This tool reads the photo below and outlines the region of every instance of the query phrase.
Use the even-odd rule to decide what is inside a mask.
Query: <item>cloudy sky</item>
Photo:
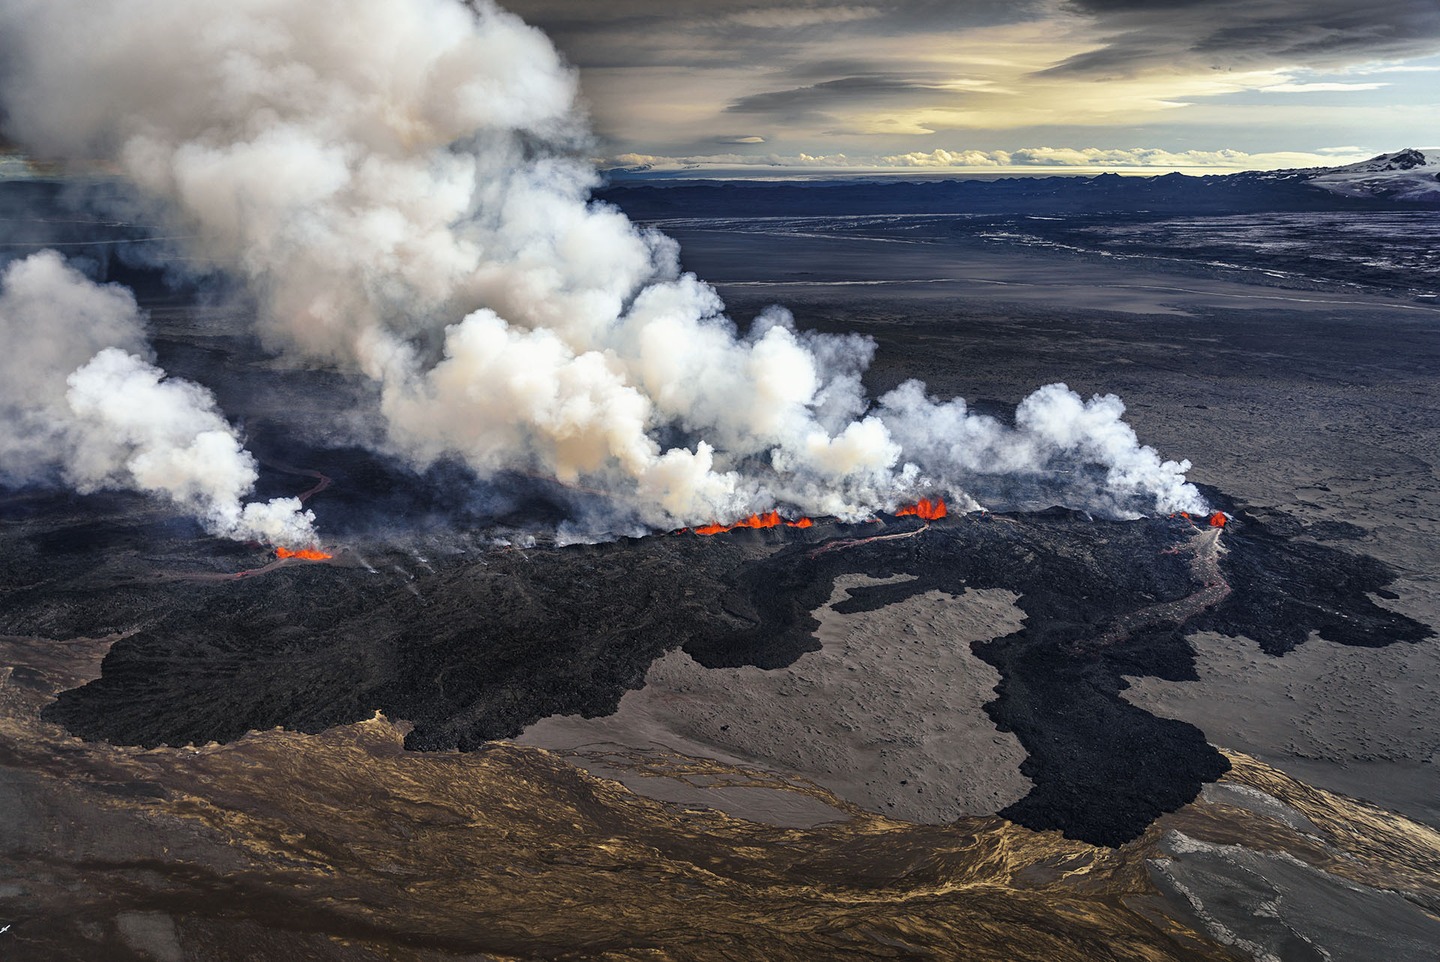
[[[781,164],[797,168],[847,166],[975,168],[1061,164],[1103,168],[1143,165],[1159,170],[1214,166],[1274,167],[1346,162],[1404,146],[1440,146],[1440,0],[1069,0],[737,0],[509,0],[505,5],[547,31],[581,72],[583,87],[602,140],[598,153],[620,164]]]

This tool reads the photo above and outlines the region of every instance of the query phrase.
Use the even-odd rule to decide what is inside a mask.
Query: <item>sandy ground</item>
[[[1074,257],[1052,251],[966,243],[964,247],[845,236],[738,235],[730,231],[665,225],[666,232],[681,242],[687,264],[725,291],[747,294],[760,289],[785,304],[817,296],[831,298],[882,296],[898,300],[963,299],[967,304],[984,303],[1112,312],[1158,317],[1195,317],[1206,311],[1292,311],[1323,313],[1373,307],[1376,298],[1346,291],[1300,290],[1257,284],[1254,276],[1170,272],[1135,260],[1105,257]],[[1440,307],[1412,302],[1386,304],[1386,309],[1440,322]],[[755,254],[762,249],[780,255],[767,258]]]
[[[864,809],[917,822],[944,823],[969,814],[990,814],[1027,794],[1030,783],[1017,769],[1026,754],[1013,735],[999,733],[981,707],[993,697],[999,674],[970,652],[969,642],[999,637],[1019,629],[1023,616],[1011,591],[974,589],[956,597],[933,591],[875,612],[841,616],[828,606],[818,610],[820,651],[807,654],[785,669],[704,669],[680,651],[671,652],[651,666],[643,689],[626,693],[615,715],[590,720],[572,716],[546,718],[522,732],[516,742],[575,753],[579,764],[611,767],[616,748],[717,759],[809,779]],[[811,813],[789,811],[794,799],[783,795],[772,812],[750,794],[743,809],[700,788],[675,799],[673,779],[630,778],[626,786],[652,797],[707,805],[747,817],[783,822]],[[830,606],[868,579],[857,575],[837,584]]]
[[[1153,881],[1189,905],[1199,926],[1218,941],[1263,962],[1327,960],[1422,960],[1434,958],[1435,945],[1440,944],[1440,922],[1430,911],[1392,890],[1353,884],[1284,853],[1197,840],[1179,832],[1169,832],[1161,848],[1165,856],[1149,862]],[[1283,803],[1254,791],[1273,806],[1284,809]],[[1287,817],[1300,816],[1292,810]]]
[[[1386,806],[1432,825],[1440,825],[1440,679],[1434,645],[1398,646],[1378,650],[1347,647],[1315,639],[1279,659],[1265,655],[1249,641],[1203,632],[1191,638],[1197,652],[1200,681],[1179,683],[1150,678],[1133,678],[1125,698],[1145,710],[1197,724],[1213,742],[1273,761],[1293,774],[1364,799],[1383,794]]]

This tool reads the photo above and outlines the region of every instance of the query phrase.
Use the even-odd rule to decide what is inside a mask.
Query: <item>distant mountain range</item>
[[[695,217],[799,216],[833,214],[1015,213],[1124,214],[1242,213],[1264,211],[1388,209],[1440,207],[1440,159],[1433,161],[1416,149],[1406,149],[1347,166],[1193,176],[1176,173],[1151,177],[1122,176],[1115,174],[910,182],[895,180],[767,181],[627,181],[604,188],[597,196],[614,203],[638,220]]]
[[[1432,159],[1417,149],[1409,148],[1345,166],[1198,175],[1124,176],[1110,173],[1093,176],[1067,175],[912,181],[901,178],[775,181],[660,180],[622,179],[597,192],[599,198],[616,204],[638,221],[686,217],[726,217],[900,214],[1058,214],[1153,215],[1241,213],[1268,211],[1440,208],[1440,154]],[[29,167],[17,157],[0,153],[0,211],[35,194],[54,194],[63,178],[50,169]]]

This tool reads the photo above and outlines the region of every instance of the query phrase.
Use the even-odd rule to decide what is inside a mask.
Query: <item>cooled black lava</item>
[[[837,607],[843,612],[871,610],[931,589],[1008,588],[1026,614],[1024,629],[974,647],[1003,677],[988,712],[1000,728],[1014,732],[1029,753],[1022,767],[1035,789],[1001,814],[1022,824],[1112,846],[1136,837],[1158,814],[1180,807],[1228,766],[1194,726],[1156,717],[1120,698],[1129,674],[1184,680],[1196,677],[1188,632],[1203,627],[1255,640],[1267,653],[1282,654],[1312,633],[1350,645],[1381,645],[1427,637],[1430,629],[1372,603],[1394,575],[1373,559],[1291,536],[1281,515],[1264,520],[1235,507],[1218,565],[1234,590],[1210,605],[1193,571],[1197,528],[1180,518],[1111,523],[1060,510],[1012,516],[958,515],[929,525],[910,518],[863,525],[735,532],[714,538],[669,535],[590,546],[459,553],[418,564],[410,553],[366,551],[372,568],[302,565],[253,579],[207,583],[155,580],[152,571],[202,564],[241,567],[241,548],[188,541],[167,527],[125,517],[129,499],[106,498],[114,509],[107,524],[94,521],[97,502],[47,501],[7,531],[9,564],[29,571],[5,597],[0,633],[72,637],[142,626],[112,647],[99,680],[63,694],[46,715],[81,737],[145,746],[223,741],[276,725],[309,732],[367,717],[377,710],[415,725],[406,742],[411,750],[480,749],[542,717],[565,713],[607,715],[661,653],[680,646],[704,666],[780,667],[817,648],[814,616],[841,574],[910,575],[910,580],[858,589]],[[101,540],[74,546],[71,510],[81,511]],[[917,535],[816,550],[840,542],[917,531]],[[1193,612],[1165,621],[1189,602]]]

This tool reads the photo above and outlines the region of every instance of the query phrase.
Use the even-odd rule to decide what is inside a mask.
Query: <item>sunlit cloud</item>
[[[1315,82],[1313,83],[1284,83],[1258,88],[1265,92],[1301,93],[1367,91],[1381,89],[1391,85],[1383,82],[1364,83]]]
[[[1335,166],[1366,159],[1370,154],[1356,147],[1332,147],[1312,152],[1283,151],[1252,153],[1232,149],[1173,151],[1156,148],[1107,148],[1027,147],[1011,151],[938,148],[930,151],[883,155],[822,154],[764,155],[729,153],[677,156],[625,153],[608,160],[608,166],[665,170],[704,168],[773,168],[856,170],[901,169],[952,170],[957,172],[1052,168],[1058,171],[1131,170],[1158,173],[1179,170],[1209,170],[1222,171],[1261,170]]]
[[[1440,99],[1422,79],[1440,67],[1440,5],[1433,0],[1394,0],[1378,8],[1341,0],[953,0],[739,0],[722,8],[702,0],[514,0],[520,14],[537,16],[579,66],[582,85],[607,152],[670,156],[702,155],[723,144],[760,155],[880,157],[932,152],[961,138],[987,150],[1020,148],[1024,143],[1145,142],[1179,151],[1211,143],[1265,153],[1360,141],[1372,153],[1403,146],[1397,140],[1440,138]]]

